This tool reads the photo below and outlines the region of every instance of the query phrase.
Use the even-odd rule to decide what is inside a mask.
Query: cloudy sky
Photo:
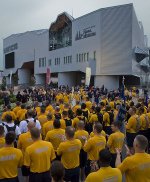
[[[50,23],[56,19],[57,15],[62,12],[66,11],[71,14],[75,18],[93,11],[97,9],[111,6],[125,4],[129,3],[133,3],[135,8],[138,19],[143,22],[144,30],[145,28],[145,33],[150,40],[150,0],[0,0],[0,68],[2,68],[3,50],[2,42],[4,38],[12,34],[17,33],[33,30],[41,29],[45,28],[49,28]]]

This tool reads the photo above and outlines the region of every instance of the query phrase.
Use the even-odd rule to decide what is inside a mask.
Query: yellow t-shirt
[[[140,130],[147,130],[147,129],[149,125],[149,121],[147,124],[146,115],[147,114],[143,114],[140,116],[140,120],[141,126]]]
[[[89,120],[90,123],[93,123],[98,121],[98,118],[97,114],[92,114]]]
[[[4,120],[5,122],[5,119],[6,115],[10,115],[11,116],[13,121],[16,119],[16,116],[14,112],[12,111],[7,111],[3,113],[1,118],[3,122]]]
[[[123,146],[125,136],[124,135],[124,134],[119,131],[118,131],[114,133],[109,136],[107,144],[109,147],[110,152],[114,154],[115,152],[116,154],[116,148],[120,149],[121,151]]]
[[[4,147],[5,143],[5,138],[4,137],[0,137],[0,148]]]
[[[137,153],[132,156],[128,157],[125,160],[124,158],[123,162],[117,167],[121,170],[122,174],[125,173],[126,181],[127,182],[149,182],[150,180],[150,155],[146,153]]]
[[[85,181],[86,182],[122,182],[122,175],[120,171],[116,168],[106,167],[101,167],[97,172],[93,172],[88,175]]]
[[[45,141],[51,142],[53,146],[55,151],[56,151],[59,146],[60,143],[64,141],[65,134],[65,130],[63,129],[53,129],[53,130],[48,132],[46,136]]]
[[[105,124],[105,126],[110,126],[110,117],[108,112],[105,112],[103,116],[103,121]]]
[[[54,113],[54,109],[53,109],[52,105],[50,105],[46,107],[46,111],[53,114]]]
[[[18,149],[11,147],[4,147],[0,149],[0,179],[10,178],[14,178],[18,176],[18,168],[22,166],[23,162],[23,157],[22,152]]]
[[[43,126],[47,121],[47,115],[43,114],[42,114],[38,116],[38,119],[40,123],[42,128],[43,128]]]
[[[112,102],[109,102],[109,104],[112,110],[113,108],[114,110],[115,105],[114,101],[110,101]]]
[[[104,130],[101,131],[102,136],[106,137],[106,134]],[[91,132],[90,135],[90,137],[94,137],[95,136],[94,132]]]
[[[146,114],[148,116],[149,122],[149,129],[150,127],[150,112]]]
[[[130,117],[126,126],[127,132],[132,133],[136,133],[137,131],[138,119],[137,121],[138,116],[136,115]]]
[[[23,153],[23,155],[27,147],[31,145],[32,143],[33,145],[33,140],[32,140],[30,132],[29,131],[26,133],[24,133],[20,135],[18,141],[17,148],[21,150]]]
[[[87,140],[89,137],[89,135],[87,131],[83,130],[77,130],[75,133],[75,138],[80,140],[82,144],[82,148],[83,147],[85,143],[85,138]]]
[[[79,166],[79,156],[82,145],[80,141],[81,140],[75,139],[71,141],[68,140],[64,142],[60,143],[59,148],[58,146],[57,154],[60,155],[61,155],[61,161],[63,165],[66,169],[70,169],[75,168]]]
[[[49,171],[51,166],[51,161],[55,159],[55,152],[53,147],[51,143],[45,141],[39,140],[38,140],[28,147],[27,148],[25,152],[24,159],[24,165],[28,167],[30,167],[30,171],[34,173],[40,173]]]
[[[106,144],[106,140],[104,136],[100,135],[99,136],[95,135],[94,137],[90,138],[84,146],[83,148],[86,153],[87,151],[88,157],[88,159],[91,160],[98,160],[99,158],[99,152],[103,149],[105,148]]]
[[[79,105],[75,105],[72,109],[75,114],[77,110],[77,109],[81,109],[81,106]]]
[[[13,111],[15,114],[16,116],[17,114],[17,112],[22,108],[20,106],[16,106],[13,110]]]
[[[19,121],[26,119],[24,118],[26,117],[24,117],[27,111],[26,109],[20,109],[17,113],[17,117]]]
[[[49,121],[47,121],[43,126],[42,133],[44,137],[46,136],[47,132],[52,130],[54,127],[53,126],[53,122],[55,121],[51,120]]]
[[[90,110],[92,107],[92,103],[89,101],[88,101],[84,104],[86,104],[86,108],[90,111]]]

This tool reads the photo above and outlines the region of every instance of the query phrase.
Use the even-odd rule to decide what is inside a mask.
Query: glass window
[[[51,59],[49,59],[48,64],[50,67],[51,63]]]
[[[86,61],[86,53],[84,53],[84,61]]]
[[[41,67],[41,59],[39,57],[39,67]]]
[[[87,53],[87,61],[89,61],[89,53]]]
[[[46,68],[46,56],[44,59],[44,65]]]
[[[64,65],[66,60],[64,56]]]
[[[81,60],[81,54],[79,54],[79,63]]]
[[[42,59],[42,67],[44,67],[44,61],[45,61],[43,57]]]
[[[96,52],[95,50],[93,54],[94,54],[93,57],[95,61],[96,59]]]
[[[76,60],[78,63],[78,54],[76,54]]]
[[[72,56],[70,56],[70,63],[72,63]]]

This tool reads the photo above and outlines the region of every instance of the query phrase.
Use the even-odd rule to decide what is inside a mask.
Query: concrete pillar
[[[46,79],[46,74],[36,74],[35,76],[36,82],[36,84],[45,85]]]
[[[31,79],[31,71],[28,69],[18,69],[18,78],[19,76],[18,84],[29,84]]]

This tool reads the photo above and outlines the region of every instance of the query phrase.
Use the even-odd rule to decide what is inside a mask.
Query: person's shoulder
[[[94,182],[99,181],[101,180],[101,177],[98,172],[93,172],[91,173],[87,176],[86,181],[96,181]]]
[[[111,168],[111,171],[115,172],[113,173],[121,174],[121,171],[117,168]]]

